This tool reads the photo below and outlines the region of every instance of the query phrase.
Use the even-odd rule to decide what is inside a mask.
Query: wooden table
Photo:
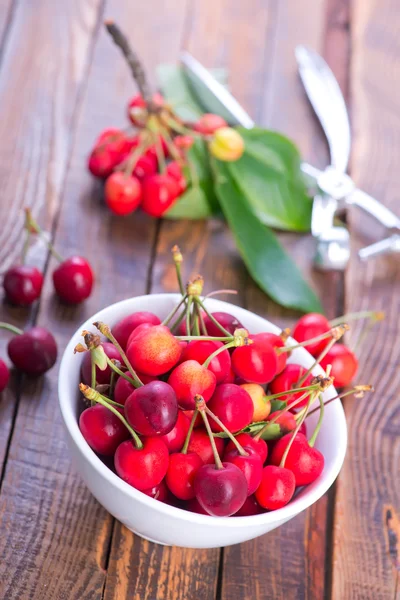
[[[98,132],[104,127],[124,124],[125,102],[136,91],[123,61],[102,27],[104,17],[112,17],[124,27],[151,72],[160,61],[175,61],[181,48],[186,48],[208,66],[229,68],[231,90],[260,124],[288,133],[300,146],[304,157],[322,166],[327,164],[327,149],[297,77],[293,49],[301,42],[325,54],[351,104],[354,139],[350,172],[357,183],[399,212],[400,178],[399,59],[400,14],[396,0],[352,0],[290,0],[148,0],[142,3],[125,0],[0,0],[1,63],[0,68],[1,124],[0,147],[1,200],[0,261],[2,271],[16,259],[21,248],[22,206],[30,206],[44,227],[51,231],[61,252],[87,255],[99,276],[93,296],[77,309],[61,305],[53,296],[50,274],[56,263],[41,251],[30,259],[46,269],[46,281],[40,305],[29,311],[1,305],[1,318],[22,327],[36,323],[52,328],[61,353],[72,332],[90,315],[112,302],[143,293],[175,290],[169,250],[175,242],[184,250],[187,276],[200,271],[205,277],[208,290],[224,287],[238,289],[237,303],[289,327],[297,316],[277,307],[250,281],[226,227],[216,222],[158,222],[137,214],[125,219],[111,217],[100,200],[100,188],[85,171],[86,156]],[[354,254],[345,275],[316,275],[310,268],[313,245],[309,236],[280,236],[321,294],[328,316],[371,307],[387,312],[387,318],[360,351],[360,380],[375,383],[376,393],[370,400],[345,402],[349,431],[349,448],[345,465],[334,488],[313,507],[280,528],[256,540],[221,550],[190,550],[163,547],[141,540],[115,521],[89,494],[71,465],[57,402],[57,368],[35,383],[16,376],[0,400],[0,597],[6,599],[253,600],[275,599],[396,600],[400,599],[400,510],[399,305],[400,269],[395,257],[379,258],[361,266]],[[355,208],[348,212],[354,250],[381,235]],[[1,352],[4,356],[7,336],[1,335]],[[348,342],[354,341],[359,328],[355,325]]]

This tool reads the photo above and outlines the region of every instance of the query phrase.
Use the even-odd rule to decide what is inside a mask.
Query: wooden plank
[[[398,392],[399,380],[399,322],[400,264],[397,256],[381,257],[360,265],[355,251],[381,234],[377,226],[355,208],[350,213],[353,242],[353,256],[346,278],[346,307],[349,312],[367,307],[386,311],[387,318],[374,332],[360,350],[360,379],[369,380],[377,389],[370,401],[345,402],[349,426],[349,450],[342,472],[339,478],[335,518],[332,598],[336,600],[355,600],[367,598],[398,600],[400,592],[400,573],[398,559],[399,537],[398,518],[400,502],[399,460],[400,456]],[[388,0],[357,0],[353,3],[351,32],[352,46],[352,85],[354,136],[354,149],[352,157],[352,175],[357,183],[399,213],[397,200],[400,181],[399,157],[395,150],[400,128],[393,102],[393,90],[400,85],[400,67],[398,63],[398,13],[396,5]],[[358,334],[358,327],[350,337],[353,344]]]

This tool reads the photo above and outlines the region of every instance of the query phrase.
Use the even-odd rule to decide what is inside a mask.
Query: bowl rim
[[[335,480],[342,466],[345,457],[347,445],[347,427],[344,410],[339,399],[331,403],[331,410],[335,409],[341,431],[333,460],[328,472],[323,471],[322,476],[296,496],[285,506],[277,510],[263,513],[256,515],[226,518],[200,514],[169,505],[150,497],[126,483],[107,466],[103,462],[89,446],[80,431],[78,421],[73,413],[67,388],[63,383],[68,376],[68,366],[74,358],[73,350],[81,336],[81,331],[92,326],[93,321],[100,320],[100,315],[105,311],[128,308],[134,300],[142,300],[150,296],[161,301],[173,298],[177,300],[181,298],[180,294],[172,293],[160,293],[137,296],[114,303],[103,308],[85,321],[72,335],[63,353],[58,376],[58,387],[59,405],[65,426],[74,443],[91,466],[98,474],[106,479],[110,485],[117,488],[132,499],[157,510],[164,515],[203,525],[212,525],[227,528],[240,528],[252,526],[267,526],[278,522],[287,521],[315,503],[329,488]],[[210,297],[214,304],[219,304],[222,310],[257,316],[269,324],[278,334],[281,330],[267,319],[239,306]],[[328,391],[332,397],[337,394],[333,386]],[[313,372],[323,374],[323,369],[318,366]],[[301,348],[302,353],[309,354],[305,349]]]

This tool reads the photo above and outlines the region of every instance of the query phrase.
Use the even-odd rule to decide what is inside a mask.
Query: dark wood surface
[[[260,124],[283,131],[297,142],[305,158],[322,166],[328,161],[327,147],[297,78],[293,49],[300,42],[323,52],[337,76],[351,108],[353,129],[352,175],[359,185],[399,212],[400,168],[400,125],[398,114],[400,16],[396,0],[247,0],[149,0],[140,3],[123,0],[0,0],[0,91],[2,114],[0,125],[0,266],[2,273],[21,250],[22,208],[29,205],[45,228],[51,231],[61,252],[78,252],[89,257],[98,276],[95,292],[85,304],[74,309],[63,306],[53,297],[50,273],[55,265],[42,247],[35,247],[30,260],[47,271],[41,303],[30,311],[1,305],[0,318],[23,327],[34,322],[52,328],[61,352],[73,331],[90,315],[113,301],[152,291],[172,291],[175,285],[169,251],[174,242],[183,247],[187,275],[201,271],[209,289],[227,287],[240,290],[233,301],[288,327],[297,316],[276,306],[251,282],[239,258],[227,228],[218,222],[157,222],[139,214],[122,220],[109,215],[101,201],[101,190],[85,170],[86,156],[97,133],[104,127],[123,125],[126,99],[136,91],[126,67],[101,27],[104,17],[112,17],[123,25],[151,73],[159,62],[176,60],[180,49],[185,47],[209,67],[228,67],[231,90]],[[118,599],[141,600],[242,600],[269,599],[400,600],[400,541],[400,507],[399,318],[400,268],[395,257],[381,258],[361,266],[354,257],[345,276],[316,274],[311,267],[313,244],[309,237],[284,234],[280,237],[320,294],[328,316],[369,307],[385,310],[388,316],[371,344],[360,351],[360,379],[372,380],[378,390],[369,401],[346,401],[350,439],[345,465],[335,487],[312,508],[276,530],[256,540],[221,550],[192,550],[162,547],[140,539],[111,517],[89,494],[70,463],[57,402],[57,367],[36,383],[15,376],[0,400],[0,599],[32,600]],[[354,250],[372,240],[371,223],[355,209],[348,211]],[[0,355],[4,355],[7,338],[1,334]],[[357,337],[357,326],[348,341]]]

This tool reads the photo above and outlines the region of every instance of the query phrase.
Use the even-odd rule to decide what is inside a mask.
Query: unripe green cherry
[[[244,142],[242,137],[235,129],[228,127],[222,127],[216,131],[209,145],[210,153],[216,158],[225,162],[236,161],[242,156],[244,149]]]

